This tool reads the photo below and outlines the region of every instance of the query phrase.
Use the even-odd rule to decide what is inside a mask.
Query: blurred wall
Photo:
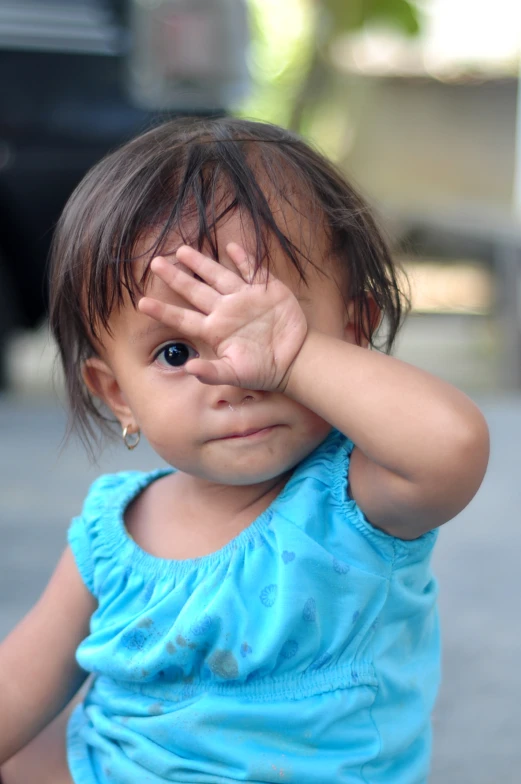
[[[517,84],[515,79],[490,80],[479,83],[444,83],[430,78],[384,78],[354,77],[357,82],[354,86],[357,106],[356,129],[347,162],[352,177],[373,197],[384,203],[404,207],[438,206],[446,208],[452,204],[509,207],[512,197],[515,139]]]

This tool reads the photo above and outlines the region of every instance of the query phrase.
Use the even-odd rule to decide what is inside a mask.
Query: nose
[[[220,386],[215,388],[215,406],[218,408],[238,408],[244,405],[253,403],[259,401],[265,392],[245,389],[238,387],[228,385],[226,386]]]

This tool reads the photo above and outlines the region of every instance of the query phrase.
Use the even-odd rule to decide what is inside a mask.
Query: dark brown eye
[[[193,348],[182,342],[176,342],[164,346],[159,352],[156,357],[157,361],[164,366],[175,367],[181,367],[190,360],[198,356],[197,352]]]

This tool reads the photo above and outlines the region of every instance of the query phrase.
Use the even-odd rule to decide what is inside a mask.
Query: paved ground
[[[431,784],[519,784],[521,780],[521,588],[521,399],[497,399],[482,403],[492,431],[493,451],[489,474],[479,494],[466,511],[442,531],[434,563],[440,582],[440,603],[444,632],[444,683],[435,715],[436,748]],[[133,467],[146,468],[157,465],[157,460],[143,443],[133,454],[118,446],[104,454],[97,466],[90,466],[80,446],[72,442],[60,456],[60,441],[64,428],[64,415],[54,404],[0,398],[0,638],[8,631],[38,596],[64,543],[64,535],[70,517],[78,511],[87,486],[99,472]]]

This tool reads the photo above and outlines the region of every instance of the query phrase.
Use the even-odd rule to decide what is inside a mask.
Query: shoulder
[[[348,438],[334,428],[329,434],[296,468],[290,480],[289,485],[299,486],[298,485],[306,484],[309,479],[312,486],[323,486],[333,489],[339,485],[341,489],[345,484],[345,479],[348,471],[350,456],[354,446]]]
[[[82,517],[90,517],[107,507],[110,503],[119,498],[124,496],[129,492],[137,491],[143,481],[149,475],[145,472],[137,471],[123,471],[112,474],[105,474],[100,476],[91,484],[88,490],[83,504],[82,513]]]
[[[283,494],[288,503],[283,512],[308,533],[316,541],[327,547],[332,547],[337,557],[343,558],[356,552],[360,560],[369,570],[384,573],[390,576],[394,567],[406,562],[428,559],[436,538],[436,531],[429,532],[414,540],[409,541],[400,539],[373,525],[355,499],[351,491],[351,463],[358,450],[353,442],[339,431],[333,430],[324,441],[298,467]]]
[[[121,552],[127,543],[123,523],[124,511],[132,501],[154,478],[163,472],[159,470],[154,472],[126,471],[113,474],[102,475],[91,484],[83,504],[81,514],[73,519],[68,530],[68,541],[79,571],[85,583],[91,592],[96,594],[96,572],[99,566]]]
[[[134,509],[141,509],[143,502],[149,508],[150,490],[160,483],[155,481],[170,473],[172,469],[157,469],[149,472],[137,471],[124,471],[113,474],[102,475],[93,482],[89,489],[83,505],[80,519],[88,534],[92,536],[108,536],[113,525],[119,531],[122,525],[124,516],[129,512],[129,517],[134,517]]]
[[[133,493],[129,503],[124,506],[124,521],[126,531],[142,549],[160,552],[165,548],[161,546],[165,539],[165,528],[167,531],[171,520],[171,503],[172,493],[170,489],[173,478],[175,487],[175,481],[178,476],[177,472],[160,472],[156,471],[152,475],[148,474],[147,477],[156,481],[147,481],[145,486],[141,485],[141,490],[137,494]],[[154,542],[156,532],[158,533],[157,542]]]

